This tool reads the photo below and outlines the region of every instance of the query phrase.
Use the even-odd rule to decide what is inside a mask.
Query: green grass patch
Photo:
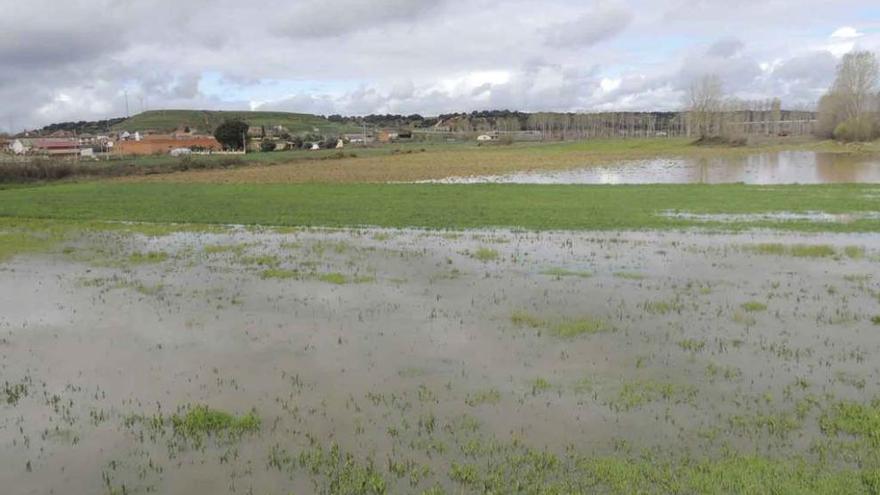
[[[314,277],[323,282],[337,285],[370,283],[375,281],[375,277],[369,276],[360,276],[350,277],[344,274],[336,272],[333,272],[314,275],[316,276]]]
[[[497,389],[491,388],[493,389],[482,390],[468,394],[465,400],[466,404],[472,407],[476,407],[482,405],[493,405],[498,404],[501,400],[501,394]]]
[[[190,438],[200,438],[206,435],[210,436],[221,434],[239,435],[244,433],[255,432],[260,429],[261,421],[254,410],[242,416],[236,416],[224,411],[213,409],[203,405],[199,405],[190,408],[184,415],[174,414],[170,419],[175,433]]]
[[[572,338],[584,335],[590,335],[615,331],[614,327],[604,320],[590,316],[585,316],[580,318],[564,320],[549,327],[550,333],[558,337],[565,338]]]
[[[844,249],[844,254],[848,257],[852,259],[860,259],[864,258],[865,254],[865,248],[860,246],[845,246]]]
[[[545,392],[552,389],[552,384],[548,381],[542,377],[538,377],[531,382],[531,394],[536,395]]]
[[[510,318],[512,323],[517,326],[523,326],[533,328],[539,328],[545,325],[544,320],[527,312],[518,310],[512,313]]]
[[[261,272],[260,277],[265,280],[272,279],[286,280],[289,279],[299,278],[300,272],[296,270],[283,269],[279,268],[269,268]]]
[[[545,330],[552,335],[562,338],[574,338],[583,335],[589,335],[608,332],[612,332],[616,330],[613,326],[603,319],[591,316],[584,316],[576,318],[568,318],[557,321],[546,320],[525,311],[517,310],[512,313],[510,318],[512,323],[517,326]]]
[[[569,277],[574,277],[587,278],[592,276],[592,273],[588,271],[575,271],[557,267],[553,267],[541,271],[541,275],[546,275],[558,278]]]
[[[482,262],[494,261],[500,258],[500,255],[498,251],[490,248],[482,247],[476,250],[472,255],[472,257]]]
[[[210,255],[229,253],[231,253],[237,256],[242,256],[247,247],[247,244],[233,244],[231,245],[209,245],[204,248],[204,253]]]
[[[744,303],[739,307],[746,312],[759,312],[767,310],[767,305],[763,303],[756,301],[749,301]]]
[[[834,404],[829,412],[820,419],[820,425],[823,432],[829,435],[837,435],[841,432],[866,441],[872,448],[880,448],[880,400],[875,400],[869,404],[845,401]]]
[[[134,264],[151,264],[160,263],[166,261],[169,257],[168,253],[157,251],[152,251],[148,252],[136,252],[131,254],[127,259],[128,262]]]
[[[517,227],[536,230],[582,230],[673,229],[694,227],[733,229],[766,227],[778,230],[860,232],[880,231],[880,220],[863,218],[847,223],[797,221],[725,223],[702,222],[656,214],[663,211],[674,210],[705,214],[727,213],[731,214],[822,211],[835,214],[874,211],[877,205],[863,197],[874,186],[853,184],[762,186],[736,184],[714,185],[614,185],[422,184],[215,184],[86,182],[0,190],[0,216],[13,217],[100,221],[124,221],[193,224],[254,224],[278,226],[324,226],[339,227],[373,225],[383,227],[416,227],[451,229],[490,227]]]
[[[609,405],[616,410],[627,411],[660,400],[672,403],[692,403],[696,397],[697,391],[695,387],[667,382],[648,380],[646,381],[637,381],[624,383],[615,399],[611,401]]]
[[[54,236],[41,235],[37,233],[23,232],[0,232],[0,263],[19,255],[41,252],[48,250],[60,240]]]
[[[706,346],[706,342],[702,340],[690,339],[683,339],[677,343],[679,347],[683,350],[690,352],[699,352],[703,350]]]
[[[801,244],[796,244],[788,245],[777,243],[763,243],[760,244],[745,246],[745,250],[758,254],[766,255],[787,256],[813,258],[830,257],[834,256],[838,253],[832,246],[824,244],[813,245]]]
[[[673,312],[679,312],[683,309],[683,305],[677,300],[666,301],[662,300],[656,301],[647,301],[642,304],[642,308],[648,313],[654,315],[664,315]]]

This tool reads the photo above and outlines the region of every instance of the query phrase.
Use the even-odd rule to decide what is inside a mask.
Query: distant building
[[[78,140],[71,138],[22,138],[14,141],[12,147],[14,153],[19,154],[23,154],[28,153],[54,156],[65,155],[76,155],[80,154],[80,146]]]
[[[369,143],[373,141],[373,137],[371,135],[362,133],[348,133],[343,135],[343,139],[348,142],[352,144],[364,144]]]
[[[167,154],[174,150],[182,148],[209,151],[219,151],[223,148],[218,141],[212,136],[203,136],[175,137],[171,135],[149,135],[140,140],[123,140],[118,142],[112,149],[113,153],[117,155],[146,155]]]
[[[398,139],[399,135],[398,132],[394,131],[384,130],[380,130],[377,134],[376,138],[380,142],[385,143],[389,143]]]
[[[29,149],[29,147],[25,145],[22,139],[15,139],[9,146],[9,148],[14,154],[19,155],[25,154]]]

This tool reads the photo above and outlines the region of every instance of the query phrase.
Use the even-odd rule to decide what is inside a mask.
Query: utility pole
[[[125,103],[126,113],[126,118],[130,118],[129,104],[128,95],[128,91],[124,90]]]

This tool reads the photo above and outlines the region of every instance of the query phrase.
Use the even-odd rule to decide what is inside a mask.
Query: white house
[[[492,141],[495,140],[495,137],[491,135],[486,134],[482,134],[477,137],[477,141],[482,142]]]
[[[29,147],[24,144],[21,139],[15,139],[9,147],[12,152],[17,155],[21,155],[26,153],[28,151]]]

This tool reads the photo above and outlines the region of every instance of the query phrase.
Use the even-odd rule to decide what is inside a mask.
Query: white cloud
[[[857,29],[850,26],[845,26],[837,29],[829,36],[833,39],[842,39],[849,40],[862,37],[864,33],[860,33]]]

